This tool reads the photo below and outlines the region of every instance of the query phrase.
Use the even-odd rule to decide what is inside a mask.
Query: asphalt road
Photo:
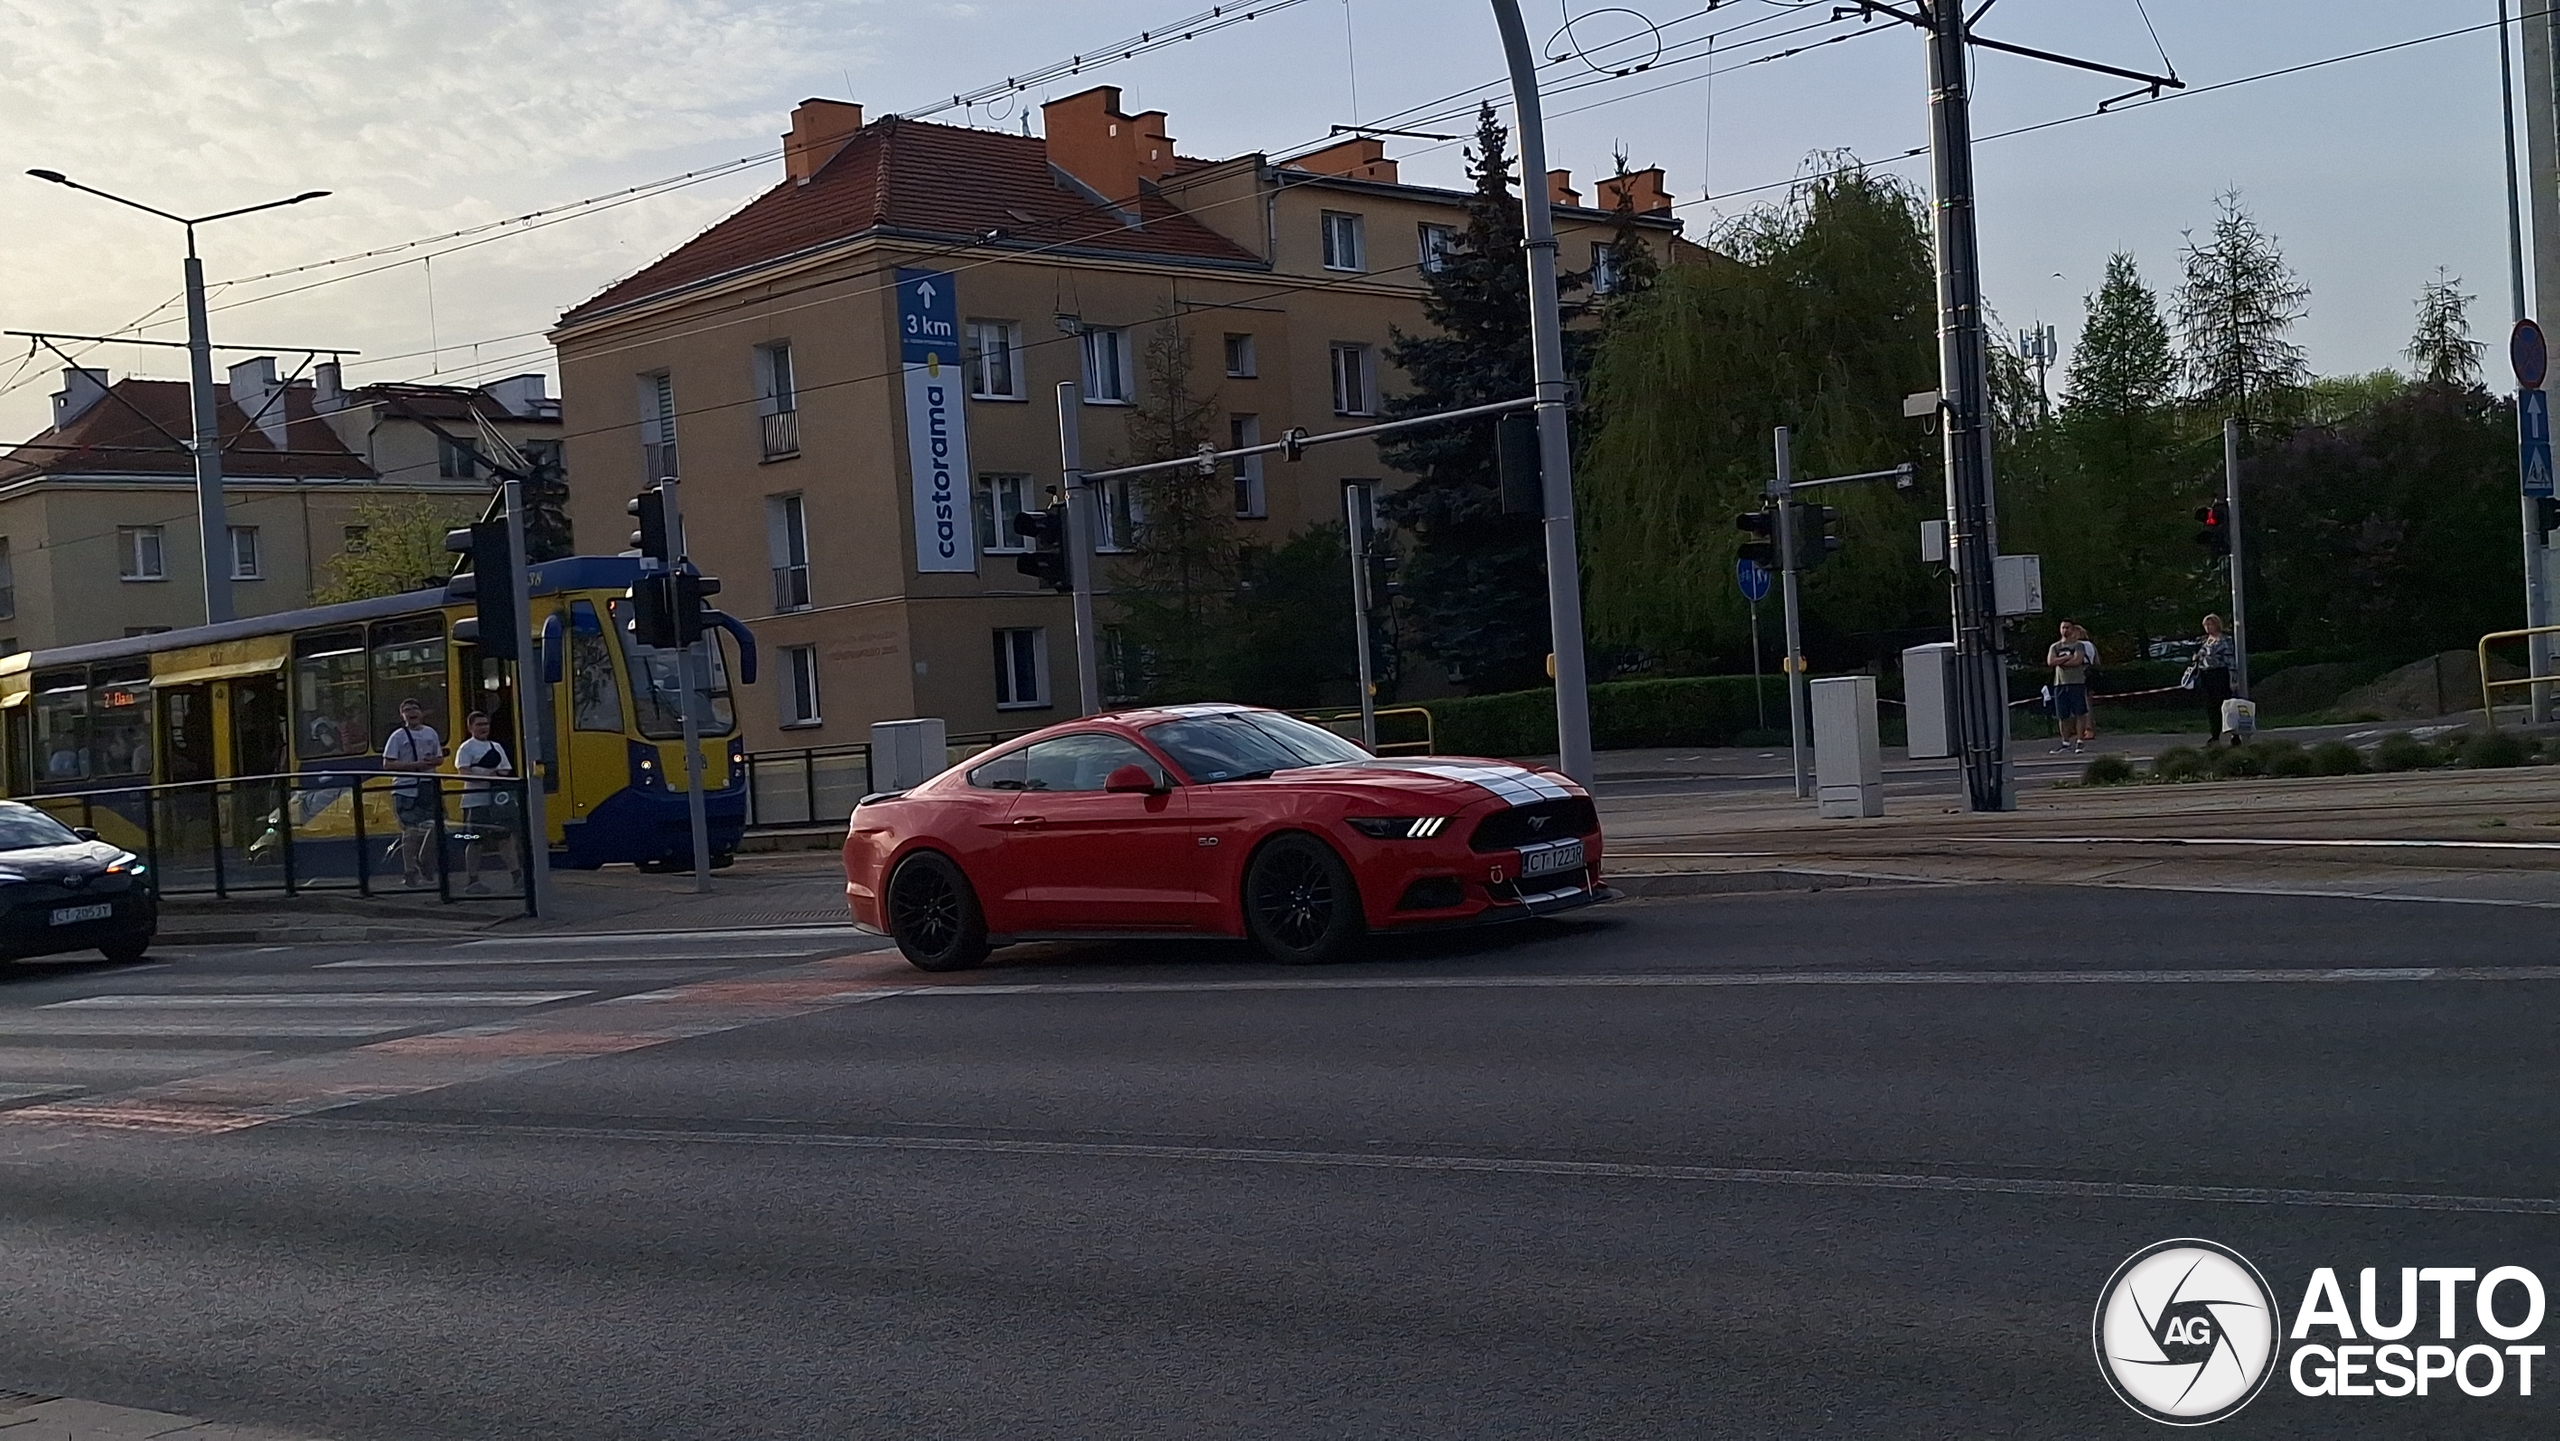
[[[2249,1256],[2292,1316],[2313,1267],[2396,1267],[2524,1265],[2560,1285],[2560,1122],[2547,913],[2523,909],[2046,888],[1938,887],[1628,903],[1537,927],[1397,947],[1353,967],[1284,972],[1220,946],[1029,948],[951,982],[917,975],[828,933],[198,953],[146,970],[24,968],[0,987],[1,1385],[347,1438],[2105,1436],[2166,1434],[2113,1399],[2091,1359],[2090,1309],[2117,1263],[2151,1241],[2201,1235]],[[2281,1379],[2214,1435],[2524,1436],[2560,1433],[2560,1381],[2537,1370],[2535,1396],[2302,1399]]]

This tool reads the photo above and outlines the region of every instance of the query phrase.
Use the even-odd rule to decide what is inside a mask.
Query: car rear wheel
[[[1257,851],[1245,869],[1243,905],[1247,933],[1273,960],[1294,964],[1320,964],[1346,958],[1366,930],[1360,902],[1348,868],[1327,844],[1304,833],[1287,833],[1274,838]]]
[[[899,865],[889,884],[886,910],[890,933],[909,962],[925,971],[955,971],[977,966],[989,952],[983,913],[965,876],[948,857],[929,851],[915,854]]]

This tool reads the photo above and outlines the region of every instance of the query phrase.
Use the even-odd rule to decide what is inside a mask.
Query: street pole
[[[543,718],[549,715],[548,695],[536,643],[527,638],[542,633],[531,616],[523,480],[512,474],[505,479],[503,492],[511,561],[509,582],[519,633],[516,637],[517,770],[524,783],[522,842],[529,913],[540,917],[547,903],[549,854],[545,786],[547,767],[540,742]]]
[[[700,748],[694,644],[677,635],[678,679],[681,703],[681,734],[688,785],[688,814],[691,831],[695,892],[704,894],[711,890],[706,806],[703,793],[704,767]],[[666,579],[670,609],[682,613],[676,601],[676,576],[688,562],[676,480],[669,476],[660,482],[669,551],[675,559]]]
[[[2248,639],[2246,615],[2244,528],[2240,495],[2240,459],[2242,422],[2235,417],[2226,419],[2223,434],[2231,603],[2230,633],[2233,647],[2232,684],[2234,695],[2245,700],[2249,696]]]
[[[1564,772],[1586,786],[1594,781],[1567,412],[1570,389],[1565,373],[1551,204],[1545,190],[1547,165],[1536,73],[1537,65],[1516,0],[1492,0],[1508,62],[1519,134],[1533,360],[1543,494],[1544,534],[1560,765]]]
[[[2515,100],[2507,2],[2498,0],[2503,136],[2510,256],[2511,320],[2520,325],[2529,315],[2525,275],[2525,247],[2518,174],[2514,112]],[[2548,541],[2540,526],[2540,508],[2534,495],[2519,491],[2527,628],[2551,625],[2552,605],[2548,567]],[[2553,648],[2550,634],[2529,635],[2529,674],[2538,677],[2552,674]],[[2552,686],[2538,683],[2529,688],[2530,718],[2535,723],[2546,723],[2552,715]],[[2525,444],[2521,396],[2518,403],[2520,451]]]
[[[1756,729],[1766,730],[1765,700],[1762,681],[1763,670],[1758,600],[1750,600],[1748,604],[1750,619],[1752,666],[1754,686]]]
[[[1370,623],[1372,602],[1368,554],[1372,543],[1370,522],[1374,514],[1373,494],[1366,482],[1347,481],[1343,488],[1347,535],[1350,541],[1351,582],[1355,624],[1357,670],[1362,743],[1374,751],[1377,743],[1373,663]]]
[[[1102,708],[1099,681],[1093,601],[1093,511],[1099,499],[1086,482],[1080,442],[1080,388],[1077,382],[1060,382],[1057,388],[1063,486],[1062,494],[1067,506],[1066,544],[1068,573],[1072,589],[1074,637],[1081,717],[1097,714]]]
[[[188,252],[184,262],[185,300],[191,379],[193,465],[197,490],[205,617],[207,625],[233,620],[226,506],[203,267],[196,250],[194,226],[186,226]]]
[[[1994,567],[1997,545],[1990,447],[1986,338],[1981,297],[1967,85],[1968,35],[1960,0],[1930,0],[1928,61],[1944,439],[1952,578],[1958,744],[1970,811],[2006,811],[2015,805],[2009,767],[2004,638],[1996,607]]]
[[[1794,533],[1795,508],[1792,496],[1794,481],[1790,427],[1778,426],[1775,431],[1776,477],[1771,490],[1778,502],[1776,538],[1779,554],[1783,610],[1785,657],[1783,663],[1788,692],[1791,760],[1795,794],[1800,800],[1812,796],[1805,709],[1806,669],[1802,648],[1796,537]]]

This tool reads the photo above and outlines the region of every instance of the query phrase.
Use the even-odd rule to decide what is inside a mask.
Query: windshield
[[[1145,728],[1143,734],[1178,763],[1195,782],[1206,783],[1256,776],[1298,767],[1369,760],[1369,753],[1357,744],[1324,729],[1275,712],[1228,712],[1166,721]]]
[[[45,813],[20,804],[0,804],[0,851],[25,849],[75,844],[78,838],[67,828]]]
[[[640,646],[631,638],[631,602],[621,597],[610,601],[612,630],[621,649],[632,687],[636,725],[642,735],[657,739],[674,739],[682,735],[678,652]],[[703,735],[727,735],[735,726],[723,641],[718,631],[707,632],[705,650],[710,657],[707,711],[696,715]]]

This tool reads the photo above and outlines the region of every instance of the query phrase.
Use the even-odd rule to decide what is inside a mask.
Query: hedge
[[[1689,745],[1730,745],[1741,733],[1762,729],[1751,676],[1713,676],[1604,682],[1589,687],[1594,748],[1606,750]],[[1539,690],[1431,701],[1427,707],[1433,717],[1435,749],[1442,754],[1521,757],[1557,753],[1554,691]],[[1786,695],[1782,676],[1772,675],[1763,680],[1769,727],[1784,728]]]

